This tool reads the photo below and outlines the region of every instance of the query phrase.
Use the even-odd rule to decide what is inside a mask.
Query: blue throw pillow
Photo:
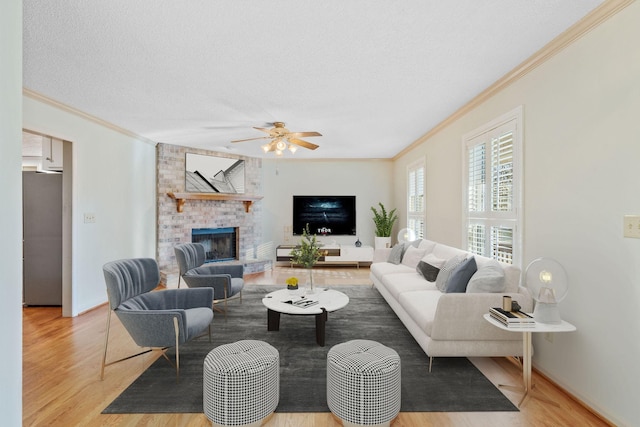
[[[466,292],[466,288],[469,281],[473,275],[477,270],[477,265],[474,257],[470,257],[457,266],[450,276],[447,283],[446,289],[445,293],[462,293]]]

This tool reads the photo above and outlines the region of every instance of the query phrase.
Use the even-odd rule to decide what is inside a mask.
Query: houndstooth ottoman
[[[203,399],[204,413],[214,426],[259,426],[265,418],[275,410],[279,401],[279,353],[275,348],[265,342],[254,340],[244,340],[220,346],[210,351],[204,360],[203,387]]]
[[[391,421],[396,417],[400,410],[401,400],[401,369],[400,359],[396,351],[377,342],[368,340],[354,340],[333,346],[328,353],[327,360],[327,393],[328,405],[332,413],[341,419],[345,426],[389,426]]]

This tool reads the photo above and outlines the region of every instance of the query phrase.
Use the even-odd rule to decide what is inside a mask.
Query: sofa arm
[[[391,252],[392,248],[376,248],[374,252],[373,263],[380,262],[386,262],[388,259]]]
[[[489,312],[489,307],[502,307],[502,295],[509,295],[521,305],[523,311],[531,312],[533,305],[530,295],[519,293],[450,293],[443,295],[439,298],[431,331],[431,338],[435,340],[514,340],[520,337],[506,331],[500,330],[483,319],[483,315]]]
[[[206,275],[227,274],[234,278],[243,278],[244,269],[243,265],[239,264],[217,264],[207,264],[190,270],[185,274],[200,275]]]

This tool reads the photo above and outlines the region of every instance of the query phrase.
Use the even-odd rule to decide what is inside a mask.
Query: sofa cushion
[[[466,289],[466,293],[500,293],[505,291],[505,273],[498,261],[490,260],[489,261],[478,265],[478,269],[474,275],[470,279]]]
[[[475,258],[473,256],[468,258],[457,266],[452,272],[447,282],[446,289],[446,293],[464,293],[466,290],[468,282],[477,270]]]
[[[413,270],[411,273],[404,273],[390,274],[383,277],[381,281],[386,290],[397,300],[402,293],[420,290],[436,290],[434,282],[428,282]]]
[[[448,281],[451,274],[459,264],[463,262],[466,258],[465,254],[460,254],[448,259],[440,270],[436,279],[436,286],[441,292],[445,292]]]
[[[410,244],[406,249],[403,255],[402,259],[401,264],[405,265],[414,269],[416,268],[421,258],[425,255],[426,251],[415,247]]]
[[[370,267],[370,272],[379,279],[382,279],[386,275],[396,273],[415,273],[415,270],[411,268],[401,264],[394,264],[386,262],[372,263]]]

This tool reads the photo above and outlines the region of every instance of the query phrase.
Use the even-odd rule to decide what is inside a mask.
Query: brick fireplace
[[[244,202],[237,200],[185,200],[182,213],[177,212],[176,201],[169,197],[168,192],[185,192],[185,172],[186,152],[245,160],[245,194],[262,195],[261,178],[262,159],[228,155],[227,154],[166,144],[158,144],[156,161],[157,167],[157,252],[156,256],[161,273],[162,283],[171,288],[177,283],[178,269],[173,248],[175,244],[191,242],[193,230],[203,229],[230,228],[237,230],[237,259],[221,262],[244,263],[246,274],[271,269],[271,259],[260,259],[261,232],[262,204],[258,201],[252,204],[250,211],[246,212]]]

